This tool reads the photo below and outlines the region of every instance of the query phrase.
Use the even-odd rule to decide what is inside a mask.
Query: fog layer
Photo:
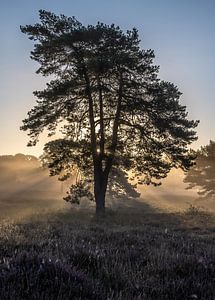
[[[58,209],[67,208],[71,207],[63,199],[71,182],[62,182],[58,181],[57,177],[50,177],[48,170],[43,168],[37,158],[29,155],[18,154],[14,156],[0,156],[0,217],[14,217],[28,215],[32,213],[41,213]],[[133,201],[121,200],[118,202],[108,199],[107,203],[114,208],[121,207],[133,207],[143,205],[164,210],[173,211],[186,210],[190,204],[203,207],[206,209],[215,211],[215,203],[214,199],[201,200],[198,196],[196,189],[191,190],[187,190],[187,184],[183,183],[184,173],[178,170],[172,170],[168,177],[162,181],[162,185],[158,187],[148,186],[138,186],[138,190],[141,194],[140,198]],[[86,201],[82,201],[81,207],[89,206]]]

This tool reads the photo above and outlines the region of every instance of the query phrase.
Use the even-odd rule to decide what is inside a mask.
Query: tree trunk
[[[108,176],[103,174],[105,173],[101,170],[96,170],[94,176],[94,192],[96,204],[96,215],[99,216],[104,216],[105,212],[105,199],[107,187],[108,180]]]

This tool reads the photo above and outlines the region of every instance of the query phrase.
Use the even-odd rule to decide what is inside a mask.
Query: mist
[[[6,155],[0,156],[0,218],[14,219],[21,218],[36,214],[55,212],[58,210],[70,210],[74,208],[63,199],[67,192],[73,180],[62,182],[58,180],[57,176],[49,176],[49,170],[41,166],[39,159],[31,155],[18,154],[14,155]],[[115,201],[109,198],[107,200],[107,206],[113,210],[121,208],[141,208],[147,212],[149,210],[160,210],[166,212],[183,211],[187,209],[191,204],[205,209],[209,211],[215,211],[215,203],[214,199],[201,199],[197,193],[199,189],[193,189],[187,190],[188,185],[183,182],[185,174],[179,170],[173,169],[170,173],[167,178],[162,180],[162,185],[157,187],[142,185],[137,185],[137,191],[140,193],[140,197],[132,199],[123,199]],[[82,199],[80,205],[75,207],[77,209],[94,208],[95,204],[86,199]]]
[[[20,154],[15,155],[8,155],[0,156],[0,216],[3,218],[14,218],[26,216],[30,214],[41,213],[67,207],[66,201],[61,200],[66,193],[69,183],[60,182],[56,177],[49,177],[49,170],[42,167],[40,161],[35,156]]]

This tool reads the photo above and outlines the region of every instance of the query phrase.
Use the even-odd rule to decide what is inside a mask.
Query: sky
[[[47,79],[34,73],[40,65],[30,59],[30,52],[33,48],[33,44],[19,29],[19,25],[33,24],[39,21],[38,10],[43,9],[51,11],[57,14],[64,14],[68,16],[74,16],[84,24],[95,24],[99,21],[108,24],[114,23],[125,30],[135,27],[139,30],[141,45],[144,49],[153,49],[156,55],[155,64],[160,65],[159,78],[172,82],[177,85],[182,93],[181,104],[186,105],[189,113],[189,118],[201,120],[197,130],[199,140],[193,144],[193,148],[197,148],[208,143],[210,139],[215,139],[215,51],[215,20],[214,16],[215,6],[214,0],[104,0],[18,0],[0,0],[0,35],[1,39],[0,46],[0,155],[20,153],[36,155],[41,155],[46,136],[42,136],[39,144],[35,147],[26,147],[28,139],[26,132],[22,132],[19,128],[28,111],[34,106],[36,99],[33,95],[32,91],[43,89]]]

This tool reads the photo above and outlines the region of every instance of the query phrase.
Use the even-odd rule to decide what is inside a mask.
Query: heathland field
[[[92,210],[72,211],[64,209],[54,213],[35,215],[28,218],[22,218],[13,222],[5,220],[1,222],[0,239],[0,299],[121,299],[179,299],[215,299],[215,221],[213,213],[207,213],[195,207],[191,206],[185,213],[165,213],[144,207],[137,209],[133,208],[117,211],[108,210],[106,216],[102,221],[95,218]]]

